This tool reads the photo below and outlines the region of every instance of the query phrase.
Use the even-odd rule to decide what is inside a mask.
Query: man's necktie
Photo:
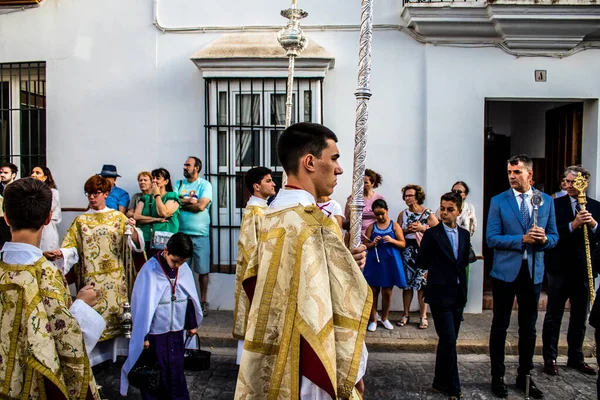
[[[523,221],[525,225],[525,227],[528,227],[530,222],[530,218],[529,211],[528,207],[526,203],[526,194],[522,193],[520,196],[522,199],[520,210]]]

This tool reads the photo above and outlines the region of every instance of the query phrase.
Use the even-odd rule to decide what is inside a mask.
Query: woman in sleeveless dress
[[[404,310],[402,320],[398,322],[398,326],[405,326],[409,321],[409,313],[410,307],[414,294],[413,290],[417,291],[420,313],[419,329],[428,329],[427,312],[427,306],[424,300],[424,291],[426,284],[425,270],[416,269],[415,264],[418,256],[420,240],[425,230],[438,224],[438,221],[433,212],[423,206],[425,198],[425,191],[418,185],[407,185],[402,189],[403,199],[408,207],[399,214],[397,221],[402,228],[406,242],[406,246],[403,251],[402,254],[407,284],[403,291],[403,305]]]
[[[402,230],[399,224],[389,219],[387,203],[383,200],[379,199],[374,202],[372,208],[377,221],[368,227],[363,241],[368,249],[366,266],[363,272],[365,278],[371,287],[373,294],[373,303],[370,322],[367,329],[372,332],[376,330],[377,324],[377,308],[379,293],[382,292],[382,306],[381,323],[386,329],[391,330],[393,326],[388,319],[392,298],[392,291],[394,286],[401,288],[407,287],[400,250],[406,246]]]

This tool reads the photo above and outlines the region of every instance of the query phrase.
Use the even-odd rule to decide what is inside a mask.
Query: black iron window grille
[[[251,195],[245,187],[244,178],[247,171],[252,167],[265,166],[274,171],[273,177],[277,184],[277,190],[281,187],[282,168],[277,158],[276,151],[277,140],[285,125],[286,78],[211,78],[205,80],[205,110],[206,176],[213,186],[213,200],[211,208],[211,272],[234,273],[237,256],[237,243],[244,206]],[[322,122],[322,78],[301,78],[295,80],[293,96],[293,115],[292,122]]]
[[[40,165],[46,166],[46,66],[44,62],[28,62],[26,63],[10,63],[0,64],[0,162],[11,162],[19,167],[20,176],[25,176],[30,173],[33,167]]]

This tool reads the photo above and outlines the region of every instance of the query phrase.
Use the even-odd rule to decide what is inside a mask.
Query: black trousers
[[[434,382],[446,388],[450,396],[457,396],[461,393],[457,359],[456,343],[460,327],[463,314],[463,307],[455,307],[451,308],[439,306],[430,305],[432,316],[434,321],[435,329],[439,339],[437,348],[435,370]]]
[[[505,343],[511,316],[513,303],[516,295],[518,306],[518,344],[519,360],[518,375],[526,375],[533,367],[533,356],[535,348],[536,334],[536,325],[538,313],[538,305],[541,288],[541,284],[534,284],[530,276],[527,261],[523,260],[518,276],[513,282],[507,282],[492,278],[493,310],[493,317],[489,343],[491,366],[491,373],[493,377],[503,377],[505,373]]]
[[[600,329],[596,329],[595,328],[594,333],[596,347],[597,350],[598,348],[599,343],[600,345]],[[600,373],[596,383],[597,389],[597,399],[600,400]],[[600,351],[596,350],[596,357],[598,365],[600,365]]]
[[[589,284],[587,279],[582,277],[578,274],[567,276],[555,275],[548,272],[548,301],[546,314],[544,320],[542,335],[544,361],[556,360],[558,353],[558,345],[561,323],[564,312],[566,300],[569,299],[571,304],[567,337],[568,347],[568,362],[578,364],[584,361],[582,347],[585,336],[589,306]]]

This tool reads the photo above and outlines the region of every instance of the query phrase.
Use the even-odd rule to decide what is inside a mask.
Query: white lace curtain
[[[238,94],[236,97],[236,124],[244,126],[256,125],[260,125],[260,95],[256,94]]]

